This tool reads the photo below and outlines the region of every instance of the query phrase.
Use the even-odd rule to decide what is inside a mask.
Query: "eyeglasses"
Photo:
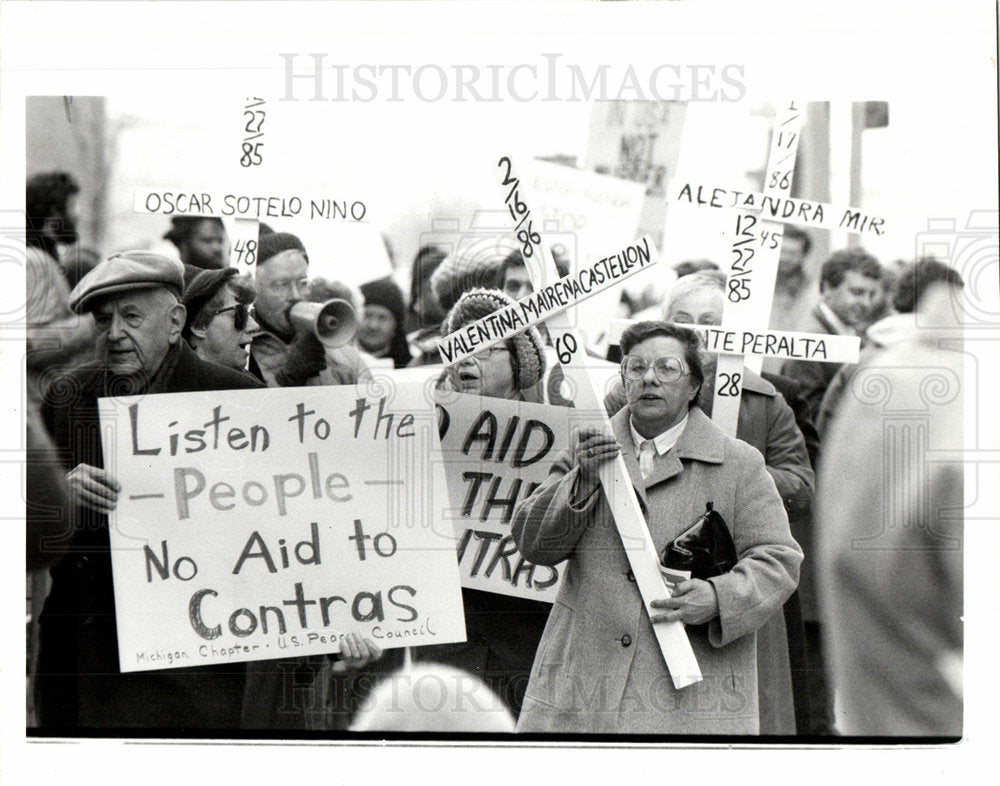
[[[650,364],[644,357],[628,355],[623,358],[621,366],[622,372],[626,379],[637,381],[643,379],[651,365],[657,380],[666,383],[678,381],[682,376],[688,376],[691,372],[685,372],[683,364],[678,358],[669,356],[657,358]]]
[[[497,352],[510,352],[510,349],[502,342],[485,349],[475,352],[471,357],[476,360],[488,360]]]
[[[234,326],[236,330],[242,330],[246,328],[250,319],[256,316],[253,306],[249,304],[236,303],[237,304],[219,309],[211,313],[210,317],[213,318],[220,314],[232,311],[234,314]]]

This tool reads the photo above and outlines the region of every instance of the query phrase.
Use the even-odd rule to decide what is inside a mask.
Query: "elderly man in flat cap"
[[[115,508],[122,487],[104,467],[97,398],[111,396],[263,387],[251,375],[200,360],[181,338],[186,312],[179,299],[183,289],[183,268],[179,260],[141,251],[113,255],[88,273],[70,294],[69,307],[77,314],[92,314],[96,329],[95,361],[78,367],[51,386],[43,403],[43,416],[58,449],[65,458],[72,501],[77,507],[75,521],[57,541],[44,546],[61,554],[51,569],[52,587],[42,615],[36,697],[39,722],[43,728],[61,730],[132,728],[157,729],[198,728],[237,729],[246,674],[242,663],[140,673],[119,673],[114,598],[107,514]]]

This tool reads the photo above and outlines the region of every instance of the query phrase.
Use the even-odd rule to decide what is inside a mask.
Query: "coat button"
[[[635,578],[634,573],[630,570],[628,570],[625,574],[626,577],[629,582],[633,582],[634,583],[636,579]]]
[[[620,641],[623,647],[628,647],[631,645],[632,641],[631,637],[627,633],[621,637]]]

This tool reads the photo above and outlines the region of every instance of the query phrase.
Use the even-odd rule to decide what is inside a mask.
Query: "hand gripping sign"
[[[513,176],[511,161],[505,157],[498,163],[507,170],[502,186],[514,185],[506,198],[535,292],[508,307],[441,339],[437,344],[445,364],[450,365],[542,321],[546,323],[578,410],[592,415],[610,432],[610,425],[602,403],[600,390],[588,373],[583,339],[573,327],[565,311],[579,302],[657,263],[659,259],[654,243],[649,236],[560,279],[548,248],[532,228],[529,208],[518,196],[518,179]],[[601,469],[601,481],[641,596],[651,616],[650,601],[664,597],[666,590],[659,569],[659,560],[622,457],[618,456]],[[679,689],[702,680],[701,671],[681,622],[656,623],[653,628],[675,687]]]

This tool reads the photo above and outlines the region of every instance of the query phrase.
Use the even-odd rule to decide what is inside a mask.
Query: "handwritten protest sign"
[[[560,568],[532,564],[520,555],[510,533],[514,508],[544,481],[554,460],[569,443],[571,409],[524,402],[459,394],[442,394],[438,403],[442,416],[441,446],[450,498],[449,518],[455,525],[462,586],[507,595],[553,602],[558,591],[561,578]]]
[[[338,652],[342,635],[357,631],[386,648],[455,642],[465,638],[453,531],[434,520],[447,497],[438,449],[436,418],[420,386],[396,386],[391,396],[367,397],[349,387],[191,393],[101,400],[102,429],[111,437],[105,449],[108,467],[120,480],[123,492],[109,521],[121,668],[128,671]]]
[[[712,210],[736,213],[735,231],[721,232],[735,258],[729,264],[726,292],[727,296],[722,322],[727,332],[764,337],[764,345],[748,345],[742,353],[725,349],[717,362],[712,420],[728,434],[735,435],[742,392],[744,358],[737,355],[746,355],[751,368],[760,371],[760,357],[770,356],[803,359],[795,350],[796,343],[791,333],[777,341],[766,329],[769,324],[781,246],[784,222],[829,230],[840,229],[859,234],[883,235],[886,220],[854,208],[798,199],[790,197],[803,113],[802,104],[793,100],[779,109],[770,142],[763,193],[752,192],[695,182],[687,178],[674,178],[667,189],[667,202]],[[842,344],[842,351],[832,356],[818,350],[806,359],[824,362],[856,362],[858,346]],[[808,339],[798,341],[798,347],[807,351]],[[824,346],[812,341],[813,347]]]
[[[865,212],[858,208],[847,206],[836,206],[826,203],[756,192],[745,192],[711,184],[697,183],[685,180],[670,180],[667,196],[669,202],[706,208],[757,211],[766,219],[829,230],[841,229],[859,233],[869,232],[879,236],[884,234],[886,221],[883,217]]]
[[[580,270],[598,260],[607,251],[608,239],[642,236],[645,232],[639,231],[639,222],[645,200],[644,184],[531,158],[523,163],[524,194],[530,194],[532,213],[536,216],[535,227],[544,233],[546,241],[553,252],[570,245],[560,240],[559,233],[572,234],[574,248],[561,249],[567,258]],[[575,311],[576,324],[591,343],[601,343],[606,325],[603,316],[614,309],[621,294],[620,288],[604,292],[579,303]]]
[[[724,329],[719,327],[688,324],[684,326],[699,334],[706,350],[722,354],[779,358],[785,360],[807,360],[819,362],[856,363],[860,353],[860,337],[811,333],[806,332],[769,330],[755,331]],[[630,320],[612,320],[610,332],[611,343],[617,345],[625,329],[634,322]]]
[[[315,193],[306,195],[290,193],[251,192],[179,188],[139,188],[134,191],[134,211],[167,215],[190,215],[228,217],[250,219],[290,219],[362,221],[367,211],[365,203],[359,200]]]
[[[592,264],[572,273],[500,310],[466,326],[438,340],[437,345],[442,358],[449,365],[508,338],[527,328],[538,324],[564,311],[570,306],[594,296],[659,261],[650,236],[645,236],[634,243],[601,258]],[[529,242],[525,248],[532,248],[534,244]]]

